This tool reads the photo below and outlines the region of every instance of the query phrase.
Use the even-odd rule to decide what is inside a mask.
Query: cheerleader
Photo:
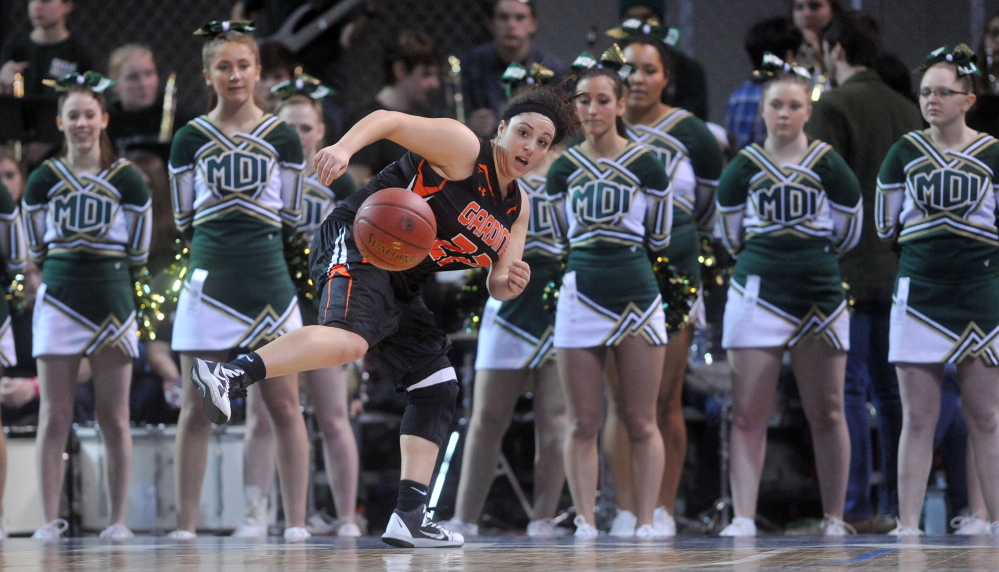
[[[362,535],[356,521],[356,509],[359,467],[359,454],[349,415],[346,366],[340,366],[302,372],[304,388],[311,401],[324,444],[324,464],[337,516],[336,536],[355,537]],[[332,90],[310,77],[304,75],[272,89],[281,99],[276,108],[278,116],[297,131],[300,138],[307,167],[303,177],[303,220],[299,232],[306,244],[311,243],[320,226],[336,205],[356,189],[355,181],[348,175],[338,178],[329,185],[322,184],[313,166],[315,156],[324,143],[326,134],[321,100],[332,94]],[[311,300],[301,299],[303,324],[317,325],[320,312],[317,298],[313,296]]]
[[[86,356],[93,374],[97,420],[106,450],[111,523],[101,534],[102,538],[122,539],[134,536],[124,524],[132,461],[132,443],[129,420],[129,395],[133,358],[138,356],[136,310],[133,299],[133,278],[147,261],[151,224],[150,196],[140,173],[128,162],[115,156],[105,130],[109,122],[104,92],[113,82],[97,73],[67,75],[51,83],[59,91],[57,125],[66,137],[61,153],[44,163],[29,176],[23,199],[26,231],[30,256],[42,270],[42,283],[34,306],[32,354],[37,360],[41,396],[37,444],[45,525],[35,531],[33,538],[50,539],[59,538],[68,525],[58,515],[65,468],[63,456],[72,423],[75,391],[81,360]]]
[[[4,183],[2,173],[0,171],[0,254],[5,271],[9,275],[24,271],[26,263],[26,241],[18,204]],[[17,364],[13,330],[9,304],[0,303],[0,376],[9,367]],[[2,499],[5,488],[7,472],[6,437],[0,430],[0,499]],[[7,536],[2,524],[2,505],[0,505],[0,540]]]
[[[261,73],[257,48],[246,22],[212,22],[195,32],[209,37],[202,50],[205,79],[212,91],[212,110],[181,128],[173,140],[169,165],[176,226],[191,243],[189,269],[179,296],[171,347],[181,353],[181,373],[188,376],[196,357],[225,360],[302,326],[297,297],[283,254],[284,237],[292,237],[301,219],[303,155],[295,129],[257,107],[252,94]],[[309,443],[300,407],[297,378],[285,375],[263,386],[262,396],[277,439],[277,462],[286,522],[285,539],[300,540],[310,536],[305,527]],[[178,539],[194,538],[212,427],[202,407],[201,393],[193,383],[184,383],[175,454],[179,528],[170,535]]]
[[[361,531],[355,520],[359,462],[357,445],[348,415],[346,368],[342,366],[302,372],[303,386],[310,399],[324,444],[324,464],[337,516],[336,536],[360,537]],[[246,497],[249,502],[247,518],[232,534],[238,537],[261,537],[267,534],[267,502],[274,473],[275,445],[273,435],[261,397],[261,385],[249,387],[244,455],[244,478]],[[293,79],[276,84],[270,90],[277,101],[275,114],[298,132],[307,166],[311,164],[325,137],[321,100],[334,92],[310,76],[303,74]],[[357,187],[349,175],[339,178],[329,186],[321,184],[313,168],[306,167],[303,177],[303,221],[299,229],[300,244],[308,245],[321,224],[339,201],[347,197]],[[316,325],[320,309],[314,296],[307,299],[300,290],[299,299],[304,324]]]
[[[554,314],[546,309],[543,297],[546,288],[560,273],[562,250],[554,240],[545,195],[545,177],[551,164],[559,153],[554,151],[532,171],[518,180],[531,202],[533,215],[529,223],[524,258],[531,268],[531,280],[524,292],[515,299],[503,302],[490,298],[486,305],[478,333],[472,413],[468,428],[457,494],[455,516],[449,522],[450,528],[469,536],[478,535],[478,520],[494,477],[504,434],[509,427],[517,400],[526,391],[532,392],[535,432],[534,501],[527,530],[528,536],[547,538],[559,536],[566,530],[552,525],[565,481],[562,448],[566,424],[565,403],[554,358]],[[552,71],[535,63],[529,71],[515,62],[508,67],[503,77],[513,96],[555,76]]]
[[[557,239],[568,244],[568,260],[560,292],[555,327],[558,366],[569,413],[569,429],[564,450],[566,471],[576,513],[576,538],[595,538],[594,503],[598,473],[597,441],[603,409],[603,374],[607,360],[613,354],[618,378],[617,397],[636,465],[632,473],[638,528],[633,535],[645,539],[664,537],[666,532],[654,529],[651,521],[663,474],[663,442],[656,424],[656,402],[664,359],[666,338],[662,301],[649,259],[649,251],[668,246],[672,216],[672,190],[669,179],[654,152],[627,139],[622,117],[625,111],[623,54],[615,43],[599,64],[586,52],[573,65],[580,72],[577,82],[577,107],[586,140],[570,148],[549,170],[546,192],[552,204],[552,220]]]
[[[934,431],[939,417],[943,368],[946,363],[956,364],[975,463],[988,515],[999,515],[999,426],[996,422],[999,397],[995,366],[999,365],[999,252],[995,171],[999,166],[999,141],[966,125],[965,116],[976,100],[971,76],[979,73],[972,51],[963,44],[951,51],[945,46],[930,53],[922,67],[919,102],[928,129],[908,133],[891,148],[879,172],[874,220],[880,237],[897,240],[901,252],[893,299],[889,336],[889,361],[897,365],[903,411],[903,421],[898,458],[899,523],[890,535],[909,536],[922,534],[918,526],[932,460]],[[992,536],[999,534],[999,523],[990,523]]]
[[[724,536],[755,536],[754,518],[766,447],[767,427],[773,411],[775,394],[784,350],[790,351],[793,370],[812,437],[824,516],[821,527],[825,535],[845,535],[849,529],[842,519],[849,463],[849,439],[845,420],[843,399],[846,353],[849,343],[849,316],[836,255],[852,248],[859,239],[862,214],[858,181],[850,169],[828,143],[809,141],[802,129],[810,116],[811,77],[807,69],[789,65],[767,52],[760,73],[771,78],[764,87],[761,113],[768,131],[765,143],[746,146],[725,169],[718,184],[716,233],[736,259],[724,315],[723,347],[727,349],[733,373],[733,422],[731,434],[731,477],[735,519],[720,533]]]
[[[686,455],[687,438],[681,400],[686,365],[695,327],[706,326],[700,275],[700,231],[710,231],[713,222],[715,193],[723,162],[722,149],[704,122],[689,112],[666,104],[667,90],[673,77],[670,54],[662,38],[668,32],[654,21],[639,24],[639,20],[628,20],[619,29],[628,35],[623,52],[631,71],[625,113],[629,139],[651,148],[662,161],[673,188],[673,222],[669,247],[650,254],[668,262],[675,277],[685,279],[696,294],[693,301],[677,300],[669,289],[662,291],[666,307],[682,306],[682,310],[670,311],[667,322],[668,340],[658,400],[657,421],[665,446],[664,476],[654,514],[655,524],[669,536],[675,535],[676,527],[672,513]],[[630,485],[630,455],[616,409],[610,406],[605,441],[612,474],[619,511],[610,534],[629,536],[634,528],[634,500]]]

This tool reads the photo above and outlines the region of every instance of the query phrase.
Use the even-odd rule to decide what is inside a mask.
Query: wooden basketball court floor
[[[0,567],[12,570],[78,571],[260,571],[303,572],[315,570],[342,572],[391,571],[395,572],[452,571],[571,571],[614,570],[637,571],[666,570],[735,570],[746,571],[788,569],[955,570],[999,570],[999,540],[988,537],[929,537],[905,542],[881,535],[860,535],[837,539],[802,536],[764,536],[748,540],[711,537],[681,537],[664,543],[602,538],[595,541],[576,541],[572,538],[540,541],[521,536],[475,537],[459,549],[401,549],[385,546],[376,536],[353,539],[318,537],[294,544],[275,537],[266,541],[203,536],[191,541],[177,541],[144,536],[115,544],[89,537],[46,542],[20,538],[2,540]]]

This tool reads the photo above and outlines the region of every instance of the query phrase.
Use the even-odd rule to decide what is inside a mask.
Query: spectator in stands
[[[299,33],[327,11],[334,9],[346,0],[237,0],[233,6],[231,16],[233,20],[251,20],[262,26],[261,43],[278,42],[286,46],[291,52],[296,62],[301,64],[306,72],[339,89],[343,84],[340,62],[342,53],[372,36],[373,26],[379,21],[382,0],[364,0],[359,7],[353,8],[336,21],[327,20],[327,24],[316,37],[299,46],[302,37]]]
[[[393,44],[387,51],[383,61],[386,83],[373,98],[353,111],[349,120],[352,125],[375,110],[383,109],[413,114],[418,112],[429,103],[431,95],[440,88],[441,57],[433,39],[423,31],[405,30],[400,33]],[[359,184],[363,185],[372,177],[404,154],[405,150],[402,146],[385,139],[366,147],[354,155],[350,165],[349,172]]]
[[[484,136],[492,135],[496,130],[501,112],[506,102],[506,88],[501,79],[504,72],[511,63],[519,63],[528,69],[534,63],[540,63],[556,72],[556,83],[567,69],[561,60],[549,54],[534,44],[533,39],[537,29],[536,8],[533,0],[495,0],[489,26],[495,40],[472,49],[461,58],[462,89],[465,108],[468,112],[467,125],[474,131]]]
[[[753,76],[738,87],[729,98],[725,119],[725,127],[728,132],[734,134],[736,140],[735,151],[741,149],[752,143],[762,143],[766,137],[766,129],[760,114],[760,106],[763,90],[763,79]],[[796,56],[804,41],[803,33],[786,18],[776,17],[759,21],[748,30],[744,42],[744,46],[754,69],[762,61],[764,52],[772,53],[786,61],[796,61]]]
[[[55,79],[70,73],[92,69],[92,61],[88,52],[70,33],[66,21],[74,7],[74,0],[28,0],[28,15],[32,29],[29,33],[6,42],[0,50],[0,93],[12,93],[16,73],[23,76],[25,95],[44,95],[55,98],[55,91],[43,85],[43,79]]]
[[[276,85],[290,80],[295,76],[296,68],[293,54],[284,45],[277,42],[264,42],[259,45],[261,68],[261,79],[255,86],[255,94],[262,102],[261,108],[266,112],[273,112],[280,98],[270,90]]]
[[[117,154],[124,156],[128,150],[140,147],[157,151],[163,162],[168,160],[169,142],[176,130],[197,114],[181,106],[176,106],[169,110],[164,109],[164,94],[154,56],[150,48],[139,44],[127,44],[114,49],[108,59],[109,77],[117,82],[111,89],[116,98],[109,104],[110,121],[107,132]],[[170,128],[164,138],[162,134],[165,116],[169,119]]]
[[[821,39],[823,31],[833,18],[842,11],[841,0],[792,0],[791,7],[791,18],[795,26],[801,30],[805,40],[798,58],[800,65],[813,65],[824,73],[828,73],[823,58]]]

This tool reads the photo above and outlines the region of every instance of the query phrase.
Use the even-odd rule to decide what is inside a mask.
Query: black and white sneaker
[[[413,511],[405,512],[395,509],[381,538],[386,543],[393,546],[409,548],[459,547],[464,544],[464,539],[461,534],[447,530],[431,520],[426,511],[426,505],[422,505]]]
[[[245,371],[240,367],[227,363],[210,362],[199,359],[195,359],[192,371],[192,379],[203,395],[203,402],[206,415],[213,423],[220,424],[227,423],[231,416],[230,393],[234,391],[243,391],[248,384]]]

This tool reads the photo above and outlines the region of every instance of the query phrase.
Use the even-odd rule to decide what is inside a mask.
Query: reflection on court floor
[[[80,538],[48,543],[20,538],[3,540],[0,564],[4,569],[45,570],[108,570],[263,571],[302,572],[316,570],[343,572],[386,570],[395,572],[525,570],[535,571],[648,570],[770,570],[784,568],[854,568],[908,570],[966,570],[999,569],[999,540],[988,537],[931,537],[913,541],[898,541],[885,536],[870,535],[835,539],[801,536],[790,537],[776,536],[742,540],[701,537],[683,537],[669,542],[649,542],[604,538],[588,542],[576,542],[572,538],[553,541],[536,541],[518,536],[471,538],[463,549],[396,549],[385,546],[378,538],[342,539],[318,536],[301,543],[288,543],[276,538],[264,542],[224,537],[201,537],[193,541],[174,541],[163,538],[143,537],[116,544],[91,538]]]

